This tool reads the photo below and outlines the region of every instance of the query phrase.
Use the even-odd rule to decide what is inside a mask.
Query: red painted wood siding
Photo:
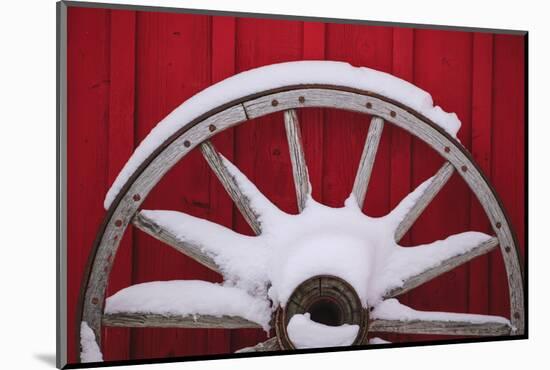
[[[494,184],[510,216],[523,253],[525,245],[524,215],[524,38],[520,36],[274,20],[78,8],[68,8],[68,285],[69,361],[76,361],[74,316],[82,274],[95,234],[105,213],[102,207],[104,194],[131,153],[156,123],[183,101],[208,86],[235,73],[266,64],[303,59],[324,59],[339,60],[392,73],[429,91],[444,110],[456,112],[463,123],[458,136]],[[368,127],[368,117],[354,113],[316,109],[300,111],[305,149],[315,198],[331,206],[341,206],[350,191]],[[282,210],[296,212],[289,157],[281,112],[221,133],[213,140],[221,152],[235,162]],[[415,308],[508,315],[508,298],[503,264],[497,251],[412,291],[401,300]],[[104,352],[106,360],[226,353],[266,338],[262,330],[104,329]],[[169,172],[145,202],[144,208],[174,209],[212,220],[244,233],[252,233],[199,153],[194,151]],[[383,215],[413,188],[436,171],[443,161],[433,151],[401,130],[387,125],[382,138],[364,210],[370,215]],[[110,280],[109,294],[131,284],[154,280],[193,279],[219,281],[221,277],[146,235],[130,228],[122,243]],[[456,175],[403,240],[406,245],[418,244],[470,229],[489,231],[488,223],[479,205]],[[391,340],[423,340],[427,336],[390,336]]]

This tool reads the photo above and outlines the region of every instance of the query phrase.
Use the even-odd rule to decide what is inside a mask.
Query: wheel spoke
[[[187,256],[230,279],[246,279],[246,276],[254,276],[253,272],[258,272],[265,260],[265,255],[255,242],[255,237],[246,236],[218,224],[180,212],[161,210],[142,210],[133,218],[133,224],[141,230],[176,249]]]
[[[497,322],[491,322],[474,324],[469,322],[461,321],[442,321],[412,320],[408,321],[392,320],[382,320],[373,320],[370,324],[369,331],[374,332],[399,333],[406,334],[427,334],[450,335],[479,336],[499,336],[508,335],[512,332],[508,324]]]
[[[239,288],[197,280],[176,280],[172,281],[157,281],[138,284],[130,286],[119,291],[105,300],[105,307],[102,323],[108,326],[141,327],[223,328],[261,328],[268,329],[272,314],[269,302],[265,296],[259,297],[253,296]]]
[[[258,324],[238,316],[222,316],[220,317],[208,315],[166,315],[138,313],[117,313],[115,314],[106,314],[103,316],[102,323],[105,326],[118,327],[146,327],[169,328],[201,328],[214,329],[218,328],[223,329],[258,328],[262,327]]]
[[[250,347],[245,347],[234,352],[236,353],[243,353],[260,352],[277,351],[281,350],[278,341],[276,337],[272,337],[263,342],[261,342],[255,345]]]
[[[447,161],[440,169],[435,176],[430,179],[430,183],[420,196],[415,198],[412,205],[408,204],[409,202],[403,203],[410,207],[405,215],[397,227],[394,238],[396,242],[399,242],[421,214],[447,182],[450,178],[454,171],[454,167]],[[400,205],[397,207],[401,207],[401,203]]]
[[[221,273],[221,271],[219,267],[212,258],[201,250],[201,246],[188,241],[184,241],[179,238],[171,231],[158,224],[154,219],[149,217],[141,210],[133,219],[133,225],[144,232],[170,246],[189,257],[216,272]]]
[[[370,315],[372,320],[369,324],[369,332],[384,332],[414,334],[430,334],[453,335],[482,336],[490,336],[507,335],[512,332],[512,327],[509,320],[503,317],[487,315],[442,312],[424,311],[415,310],[400,303],[395,299],[388,299],[375,306]]]
[[[300,212],[305,208],[307,198],[311,193],[311,187],[308,175],[308,171],[305,159],[303,148],[299,121],[295,110],[292,109],[284,112],[284,116],[285,126],[289,148],[297,200],[298,208]]]
[[[222,157],[210,141],[206,141],[200,145],[204,157],[235,204],[256,235],[261,234],[261,225],[258,219],[258,216],[251,207],[249,199],[245,195],[234,178],[229,171]]]
[[[388,265],[387,270],[394,275],[395,279],[401,281],[400,285],[385,287],[384,298],[392,297],[400,295],[427,282],[432,279],[465,263],[478,256],[488,253],[498,245],[498,239],[481,233],[473,232],[468,232],[455,235],[443,240],[422,246],[399,248],[395,253]]]
[[[371,121],[368,133],[353,186],[353,193],[357,201],[360,208],[364,207],[363,206],[375,159],[379,144],[382,134],[384,122],[382,118],[378,117],[373,117]]]

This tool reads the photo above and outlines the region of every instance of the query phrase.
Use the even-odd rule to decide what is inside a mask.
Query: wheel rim
[[[299,85],[274,89],[243,97],[214,109],[190,122],[158,147],[129,179],[110,207],[97,235],[86,269],[81,291],[78,313],[78,328],[83,320],[95,333],[97,342],[101,344],[101,326],[107,282],[118,247],[123,234],[149,193],[168,170],[192,150],[223,130],[255,118],[280,111],[289,111],[305,107],[331,108],[347,110],[371,115],[397,126],[426,143],[443,157],[461,176],[478,199],[490,221],[499,243],[507,274],[511,313],[510,320],[515,330],[510,334],[519,335],[524,334],[524,307],[522,271],[516,239],[498,196],[464,147],[438,126],[417,112],[393,100],[373,93],[344,86],[318,85]],[[77,338],[80,344],[79,332]]]

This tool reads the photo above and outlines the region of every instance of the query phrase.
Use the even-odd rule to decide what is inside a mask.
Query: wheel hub
[[[351,285],[344,280],[335,276],[327,275],[321,275],[310,278],[299,285],[291,295],[285,307],[279,307],[276,314],[275,323],[276,334],[281,348],[286,349],[296,349],[288,335],[287,327],[290,320],[294,315],[299,314],[309,313],[312,321],[329,326],[339,326],[344,324],[359,325],[359,331],[352,345],[362,344],[368,331],[368,313],[363,308],[359,297]]]

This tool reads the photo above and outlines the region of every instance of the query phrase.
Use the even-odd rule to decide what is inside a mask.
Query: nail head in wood
[[[116,220],[114,224],[115,224],[116,227],[118,227],[122,226],[122,221],[120,220]]]
[[[214,132],[216,130],[216,126],[214,125],[210,125],[209,127],[209,131],[212,132]]]
[[[366,104],[366,108],[369,109],[373,108],[372,107],[372,103],[368,102]]]
[[[274,99],[275,100],[272,100],[271,104],[274,108],[275,107],[279,104],[278,100]]]
[[[395,111],[391,111],[390,113],[391,117],[396,117],[396,112]]]
[[[450,151],[450,147],[445,147],[444,151],[447,153],[451,152]]]
[[[515,312],[514,314],[514,318],[517,319],[521,318],[520,317],[520,313],[519,312]]]
[[[184,146],[186,147],[190,147],[191,144],[190,141],[186,140],[185,142],[184,140]]]
[[[299,100],[299,102],[303,104],[304,102],[305,104],[305,97],[304,96],[300,96],[298,100]]]
[[[463,172],[467,172],[468,169],[467,166],[463,165],[461,168],[461,169]]]
[[[498,222],[495,224],[496,228],[500,229],[502,225],[500,222]]]
[[[134,194],[133,196],[133,200],[136,201],[136,202],[141,200],[141,196],[138,194]]]
[[[95,298],[92,298],[92,304],[96,305],[98,302],[99,301],[97,297],[93,297]]]
[[[505,252],[508,253],[510,253],[511,249],[510,246],[506,246],[505,248]]]

